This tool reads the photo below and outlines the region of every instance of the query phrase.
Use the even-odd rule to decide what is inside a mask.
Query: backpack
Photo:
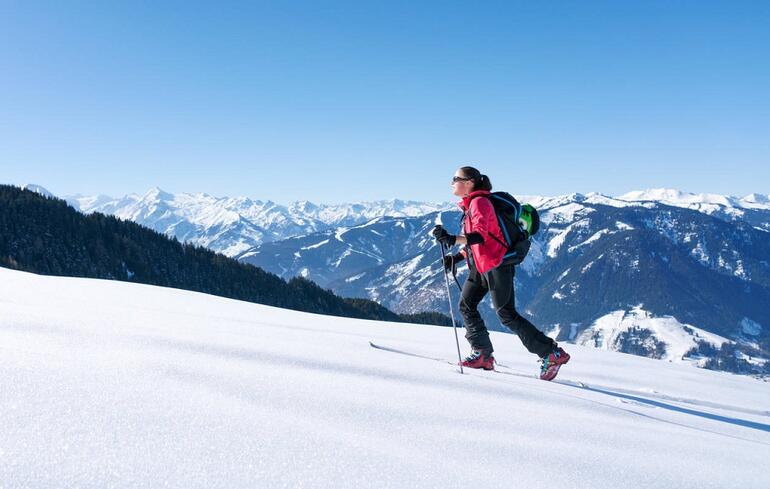
[[[508,249],[502,260],[508,260],[515,265],[520,264],[526,256],[531,246],[530,238],[538,232],[540,225],[539,215],[536,209],[530,204],[521,205],[513,196],[506,192],[493,192],[488,197],[494,208],[505,242],[498,241]]]

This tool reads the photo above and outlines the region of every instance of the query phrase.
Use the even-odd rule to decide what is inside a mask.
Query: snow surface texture
[[[567,487],[572,488],[770,488],[770,473],[764,468],[770,454],[770,386],[755,379],[570,345],[571,361],[552,384],[535,379],[537,364],[514,336],[492,333],[500,373],[472,371],[463,376],[449,363],[372,349],[369,341],[451,361],[456,352],[452,329],[368,321],[300,313],[173,289],[101,280],[45,277],[0,268],[0,487],[367,488]]]

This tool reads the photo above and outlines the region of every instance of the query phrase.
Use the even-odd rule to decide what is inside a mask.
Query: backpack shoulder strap
[[[494,205],[492,198],[494,194],[490,194],[489,196],[478,196],[473,199],[471,203],[475,200],[479,198],[486,198],[490,203],[497,216],[497,212]],[[492,233],[487,234],[504,247],[508,249],[509,245],[499,238]],[[467,212],[469,218],[471,217],[470,212],[470,204],[469,204]],[[501,228],[501,231],[504,232],[502,225],[498,217],[498,223]]]

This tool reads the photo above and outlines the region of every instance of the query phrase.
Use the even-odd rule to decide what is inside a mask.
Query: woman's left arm
[[[489,237],[489,221],[494,219],[495,214],[494,209],[489,199],[480,197],[473,200],[470,205],[471,209],[471,226],[472,232],[462,237],[466,243],[470,240],[470,244],[482,243]]]

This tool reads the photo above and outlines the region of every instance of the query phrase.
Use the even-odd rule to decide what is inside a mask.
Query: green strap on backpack
[[[528,238],[534,235],[538,232],[540,224],[539,215],[536,209],[531,205],[529,203],[521,205],[521,211],[518,220],[519,225],[524,232],[526,233]]]

